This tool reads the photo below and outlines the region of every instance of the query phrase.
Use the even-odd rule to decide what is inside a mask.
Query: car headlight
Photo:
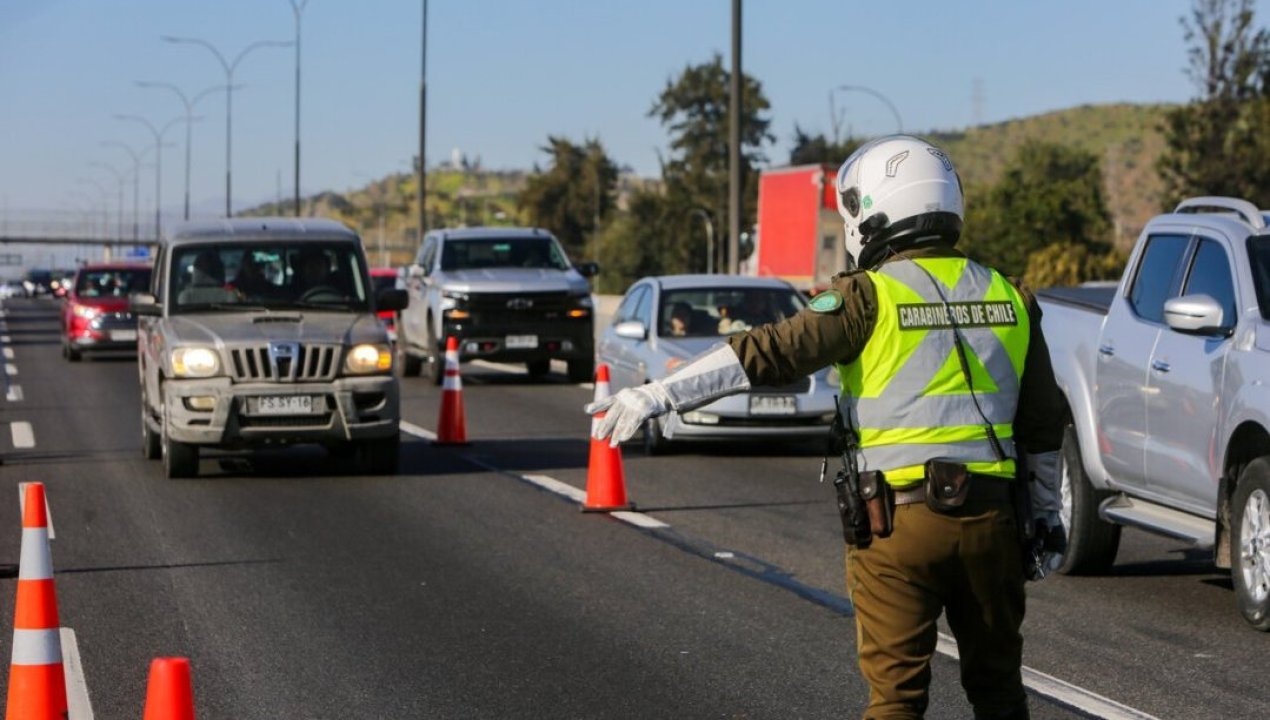
[[[459,304],[467,302],[470,296],[466,293],[448,290],[444,290],[441,294],[441,301],[440,305],[442,310],[448,310],[456,308]]]
[[[96,317],[101,313],[100,309],[95,307],[82,305],[73,305],[73,314],[81,318],[90,320]]]
[[[219,358],[216,352],[212,349],[204,347],[178,347],[171,351],[171,365],[175,376],[182,378],[204,378],[214,376],[219,371]]]
[[[345,371],[350,374],[367,374],[392,370],[393,355],[390,347],[385,344],[361,344],[353,347],[348,353],[345,362]]]
[[[841,378],[836,366],[832,366],[828,370],[825,376],[826,384],[832,388],[841,388]]]
[[[571,299],[576,307],[587,308],[592,308],[594,303],[590,294],[575,295]]]

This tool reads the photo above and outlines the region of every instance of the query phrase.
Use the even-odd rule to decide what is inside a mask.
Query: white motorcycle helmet
[[[836,181],[838,209],[844,221],[846,251],[857,267],[871,269],[884,259],[888,249],[895,250],[927,242],[955,243],[960,235],[964,212],[961,183],[950,159],[942,150],[919,138],[906,135],[893,135],[870,141],[856,150],[841,166]]]

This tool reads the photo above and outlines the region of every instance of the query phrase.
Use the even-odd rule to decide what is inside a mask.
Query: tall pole
[[[136,81],[138,86],[148,88],[165,88],[175,93],[180,99],[185,109],[186,134],[185,145],[184,192],[184,200],[183,219],[188,221],[190,214],[190,184],[191,170],[192,124],[196,119],[193,112],[200,100],[213,92],[224,90],[225,86],[216,85],[205,89],[191,99],[176,85],[169,83],[145,81]]]
[[[176,44],[191,44],[200,45],[212,53],[221,65],[226,75],[226,194],[225,217],[232,217],[232,101],[234,85],[233,80],[234,73],[239,63],[252,51],[261,47],[289,47],[291,42],[269,41],[257,41],[247,46],[231,61],[226,60],[223,54],[214,46],[205,40],[198,38],[163,36],[164,41]]]
[[[741,49],[742,14],[741,0],[732,0],[731,68],[729,108],[730,121],[729,136],[729,211],[728,272],[734,275],[739,272],[739,242],[742,220],[741,136],[742,98],[742,72]]]
[[[157,242],[162,236],[161,231],[161,180],[162,136],[173,126],[184,118],[178,117],[171,120],[160,130],[143,117],[134,115],[115,115],[116,119],[133,121],[141,123],[150,131],[155,141],[155,151],[156,155],[155,168],[156,197],[155,202],[155,231],[154,238]]]
[[[902,119],[898,110],[888,97],[877,91],[868,87],[856,85],[842,85],[835,88],[838,91],[853,91],[867,94],[875,98],[887,106],[895,121],[897,133],[902,133],[904,125]],[[833,95],[833,91],[831,91],[830,99],[832,109]]]
[[[421,78],[420,85],[419,108],[418,165],[416,169],[417,182],[416,187],[416,202],[419,214],[418,223],[418,238],[421,242],[427,230],[426,191],[426,157],[425,150],[426,128],[426,90],[427,26],[428,4],[427,0],[422,0],[421,64]]]
[[[116,241],[122,241],[124,232],[123,223],[123,210],[124,188],[125,174],[121,172],[113,166],[102,162],[92,162],[89,166],[105,169],[115,176],[118,184],[118,203],[116,217],[116,222],[117,226],[116,237]]]
[[[93,178],[79,177],[76,181],[81,184],[91,185],[97,188],[101,197],[102,211],[102,233],[104,237],[109,236],[109,193],[102,184]]]
[[[139,240],[139,181],[141,161],[141,155],[136,152],[132,147],[124,143],[116,141],[103,141],[102,146],[118,147],[125,150],[133,160],[133,181],[134,185],[133,192],[133,241]]]
[[[300,182],[300,165],[301,161],[300,142],[300,107],[301,85],[301,22],[302,14],[309,0],[290,0],[295,21],[295,114],[294,180],[294,215],[298,217],[301,213]]]

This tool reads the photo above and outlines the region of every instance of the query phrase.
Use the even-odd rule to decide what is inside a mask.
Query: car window
[[[708,337],[726,335],[744,331],[760,325],[783,320],[796,314],[806,306],[801,294],[791,288],[769,287],[712,287],[668,290],[662,294],[659,316],[659,334],[665,337]]]
[[[152,274],[152,283],[151,292],[159,303],[163,302],[164,273],[161,271],[165,266],[165,259],[167,255],[166,249],[161,247],[156,256],[154,268],[156,269]]]
[[[494,238],[448,239],[441,250],[441,269],[448,272],[457,270],[514,267],[532,269],[568,270],[568,263],[556,242],[548,235],[511,238]]]
[[[1176,296],[1181,262],[1189,243],[1189,237],[1178,235],[1158,235],[1149,237],[1129,293],[1129,301],[1135,313],[1142,318],[1157,323],[1163,323],[1163,304],[1168,298]]]
[[[338,310],[366,310],[368,306],[365,269],[357,246],[351,243],[310,241],[301,243],[268,242],[241,244],[183,246],[171,252],[169,299],[171,312],[195,312],[233,310],[237,305],[275,309],[312,308]]]
[[[639,302],[648,292],[648,285],[639,285],[630,291],[619,306],[615,314],[614,324],[635,319],[635,309]]]
[[[117,268],[113,269],[83,269],[77,274],[75,289],[77,295],[83,298],[107,298],[122,299],[133,293],[149,291],[151,272],[148,268]]]
[[[424,246],[421,251],[418,264],[422,267],[425,274],[431,272],[436,252],[438,240],[434,237],[426,240]]]
[[[1254,288],[1262,317],[1270,321],[1270,236],[1250,237],[1247,242],[1247,248],[1253,279]]]
[[[651,328],[651,306],[652,292],[647,287],[639,299],[635,306],[632,319],[640,322],[644,324],[645,328]]]
[[[1207,239],[1202,239],[1195,253],[1183,295],[1204,294],[1213,297],[1223,309],[1223,325],[1231,326],[1237,318],[1237,304],[1230,264],[1224,248],[1217,242]]]

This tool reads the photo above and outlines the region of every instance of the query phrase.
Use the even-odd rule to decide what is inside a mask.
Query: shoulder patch
[[[843,303],[843,298],[840,292],[836,290],[829,290],[816,295],[810,302],[810,308],[817,313],[827,313],[832,312],[840,308]]]

